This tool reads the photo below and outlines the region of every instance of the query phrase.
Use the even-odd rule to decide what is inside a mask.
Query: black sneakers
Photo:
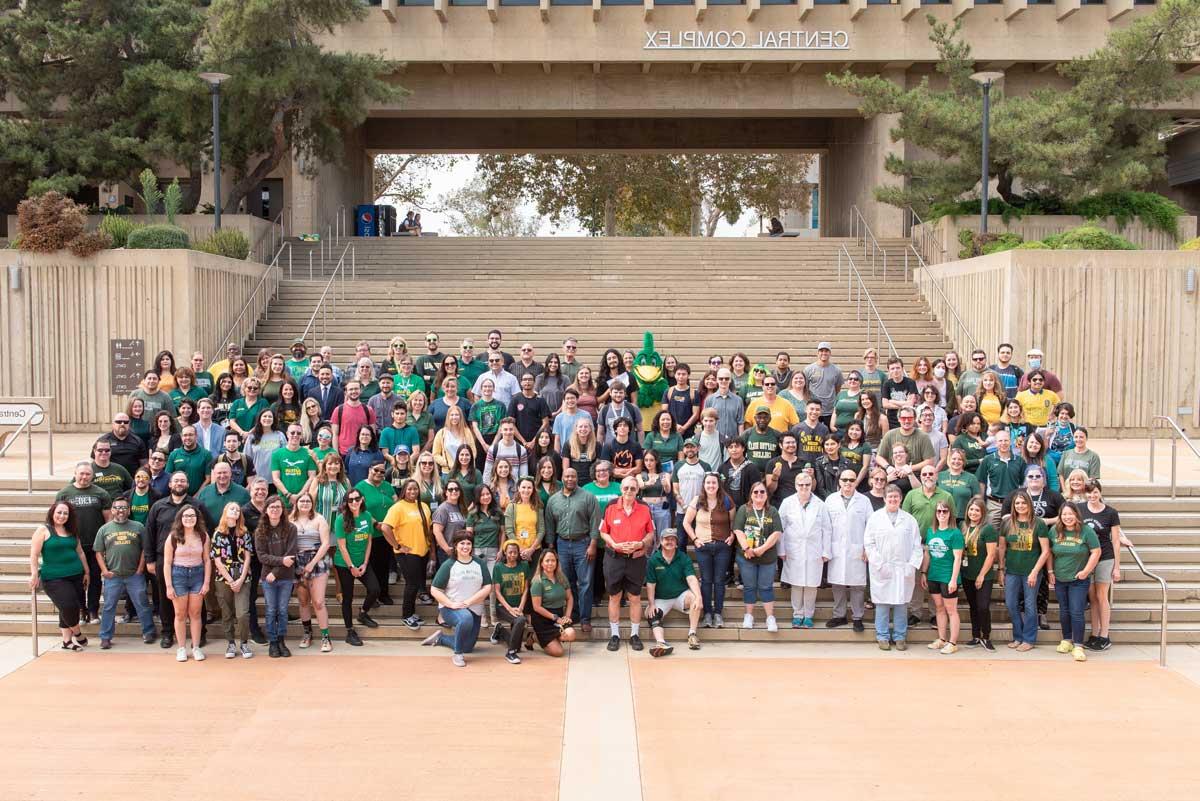
[[[852,625],[853,629],[856,633],[860,633],[864,632],[865,628],[863,621],[860,619],[855,619]]]
[[[281,638],[278,643],[278,648],[281,656],[285,658],[290,658],[292,654],[286,645],[286,642]]]
[[[505,655],[505,659],[511,664],[517,665],[522,663],[520,657],[516,651],[509,650]]]
[[[363,642],[357,633],[354,629],[348,629],[345,639],[346,643],[352,646],[362,646]]]
[[[834,617],[827,621],[825,625],[826,628],[835,628],[847,625],[848,621],[846,617]]]
[[[642,651],[644,646],[638,634],[634,634],[629,638],[629,643],[632,650],[637,651]]]
[[[620,639],[618,635],[612,635],[607,646],[607,650],[615,652],[615,651],[619,650],[620,644]]]
[[[274,641],[269,644],[268,654],[270,658],[280,658],[282,654],[279,647],[279,643]]]
[[[379,628],[379,623],[372,618],[364,611],[357,616],[356,620],[369,628]]]

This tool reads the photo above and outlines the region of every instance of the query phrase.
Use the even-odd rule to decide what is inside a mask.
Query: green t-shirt
[[[379,444],[380,450],[390,454],[395,455],[399,446],[406,445],[410,447],[410,453],[415,454],[419,449],[420,442],[417,430],[411,425],[406,424],[402,428],[391,425],[382,431]]]
[[[424,393],[426,390],[425,380],[414,373],[406,377],[400,374],[394,375],[394,393],[406,403],[409,396],[418,392]]]
[[[396,500],[396,490],[390,483],[382,483],[377,487],[369,482],[366,478],[355,484],[355,489],[362,493],[365,501],[364,506],[365,510],[375,521],[383,521],[389,510]],[[371,534],[375,537],[382,537],[382,532],[375,528]]]
[[[1051,532],[1050,537],[1055,581],[1075,581],[1077,573],[1084,569],[1090,556],[1091,550],[1101,548],[1099,538],[1092,527],[1085,523],[1078,535],[1068,532],[1060,538],[1057,531]]]
[[[1005,572],[1028,577],[1041,554],[1037,539],[1049,537],[1048,529],[1041,517],[1036,519],[1032,526],[1018,526],[1015,520],[1011,519],[1004,524],[1004,534],[1006,545]]]
[[[503,562],[497,562],[493,569],[493,583],[497,585],[501,595],[509,605],[519,609],[519,605],[522,597],[527,588],[532,569],[528,562],[518,560],[518,565],[510,567]]]
[[[647,568],[646,583],[655,585],[655,599],[670,600],[677,598],[688,589],[687,577],[695,575],[692,559],[685,554],[678,551],[669,563],[660,549],[650,557]]]
[[[486,515],[474,510],[467,518],[466,527],[473,529],[473,541],[475,549],[486,548],[498,548],[503,521],[502,517]]]
[[[757,547],[766,541],[773,533],[781,531],[778,510],[773,506],[768,505],[761,513],[755,512],[749,504],[745,504],[736,512],[733,527],[734,531],[742,531],[746,537],[748,547]],[[752,564],[761,565],[774,564],[777,560],[777,545],[764,553],[750,560]]]
[[[212,455],[205,449],[197,445],[191,452],[181,446],[172,451],[166,461],[166,472],[171,473],[182,471],[188,476],[188,493],[193,495],[197,493],[207,478],[213,461]]]
[[[566,600],[567,586],[565,582],[558,582],[544,575],[532,580],[530,587],[531,597],[540,597],[542,606],[549,610],[561,610],[565,608]]]
[[[621,494],[619,482],[614,481],[610,481],[606,487],[601,487],[594,482],[589,482],[582,487],[583,490],[596,497],[602,515],[607,506],[614,500],[619,499]]]
[[[836,399],[834,408],[835,422],[838,430],[843,432],[853,419],[858,408],[858,394],[851,395],[845,390],[840,390]]]
[[[93,485],[102,488],[114,498],[122,494],[132,487],[132,478],[124,467],[115,463],[111,463],[106,467],[101,467],[93,461]]]
[[[492,401],[479,400],[474,403],[469,412],[469,421],[477,425],[482,435],[489,438],[497,434],[500,422],[506,415],[506,407],[501,403],[493,398]]]
[[[930,558],[927,570],[928,581],[949,582],[953,575],[954,562],[955,558],[953,550],[964,550],[964,540],[961,532],[956,528],[938,530],[928,529],[926,533],[926,547]]]
[[[986,455],[986,442],[981,439],[977,439],[965,433],[957,435],[953,442],[953,448],[961,449],[966,453],[965,469],[974,473],[978,470],[979,465]]]
[[[978,480],[974,474],[965,471],[956,476],[952,475],[949,470],[944,470],[938,476],[938,487],[950,494],[954,501],[957,519],[961,519],[965,516],[967,505],[971,498],[981,494],[981,490]]]
[[[186,398],[197,404],[200,400],[207,397],[211,393],[200,386],[194,385],[185,393],[177,388],[172,390],[168,393],[174,402],[177,410],[181,401]]]
[[[310,451],[304,448],[293,451],[284,447],[275,449],[272,453],[270,461],[272,472],[279,471],[281,481],[289,493],[295,494],[301,491],[309,479],[309,471],[315,471],[317,466]]]
[[[112,521],[103,525],[97,533],[92,550],[102,555],[109,570],[121,577],[126,577],[136,573],[142,554],[142,539],[144,532],[143,524],[130,520],[122,524]]]
[[[148,518],[150,508],[152,504],[152,499],[150,493],[140,494],[135,490],[130,493],[130,519],[140,523],[144,524]]]
[[[111,507],[111,497],[107,492],[93,484],[85,489],[78,489],[72,482],[56,494],[55,502],[64,501],[73,507],[75,511],[78,533],[83,542],[88,542],[105,523],[103,512]]]
[[[780,454],[779,434],[769,427],[765,433],[759,433],[756,429],[750,428],[743,435],[747,453],[747,458],[757,466],[761,471],[765,471],[769,462]]]
[[[374,532],[374,520],[368,512],[361,512],[355,518],[351,533],[345,533],[343,525],[343,516],[339,513],[335,518],[332,527],[332,532],[334,539],[334,564],[341,567],[350,567],[343,558],[340,547],[336,547],[339,541],[345,541],[347,551],[355,567],[361,567],[364,562],[367,546]]]
[[[660,432],[649,432],[644,438],[642,444],[644,450],[653,450],[659,458],[660,467],[675,462],[679,457],[679,452],[682,447],[682,439],[677,432],[673,432],[665,439]]]
[[[195,386],[203,390],[206,396],[211,394],[214,388],[215,381],[211,372],[207,371],[202,371],[195,374]]]
[[[316,465],[320,466],[326,456],[332,453],[337,453],[336,449],[331,447],[332,448],[310,448],[310,452]]]
[[[261,396],[256,399],[252,405],[248,405],[244,396],[235,400],[230,408],[229,419],[235,422],[244,431],[249,432],[254,426],[260,413],[269,407],[269,403]]]
[[[285,362],[285,366],[293,379],[299,382],[303,377],[309,368],[311,363],[310,358],[306,358],[298,360],[294,359],[290,359]]]
[[[961,569],[961,575],[964,580],[974,580],[979,576],[987,555],[987,543],[998,543],[998,534],[991,525],[985,523],[981,528],[978,536],[972,544],[964,534],[963,557],[963,565]],[[995,562],[988,574],[995,574]]]

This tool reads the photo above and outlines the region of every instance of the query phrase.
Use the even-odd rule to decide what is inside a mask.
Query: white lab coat
[[[806,506],[802,506],[797,495],[792,495],[783,501],[779,509],[782,530],[778,548],[778,555],[786,558],[783,564],[781,580],[797,587],[820,587],[824,561],[830,557],[830,545],[832,529],[829,514],[821,500],[813,495]]]
[[[863,560],[865,527],[873,511],[870,501],[863,495],[856,492],[847,500],[838,492],[826,497],[825,504],[832,523],[831,548],[831,559],[828,565],[827,578],[830,583],[847,586],[865,586],[867,582],[867,562]]]
[[[875,604],[908,604],[912,599],[915,583],[915,575],[923,560],[923,548],[917,522],[912,515],[902,510],[897,510],[895,522],[891,520],[885,507],[873,512],[868,520],[864,535],[864,544],[869,563],[871,598]]]

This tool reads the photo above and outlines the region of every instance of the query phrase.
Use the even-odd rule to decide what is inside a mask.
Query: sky
[[[433,176],[431,198],[437,198],[469,183],[475,172],[476,156],[466,156],[452,167]],[[716,236],[725,237],[758,236],[758,219],[756,213],[747,213],[733,226],[722,219],[718,224]],[[423,231],[436,232],[442,236],[455,236],[450,228],[448,216],[435,210],[422,210]],[[538,236],[583,236],[587,233],[573,221],[567,221],[561,225],[554,226],[547,220],[543,220]],[[525,215],[532,216],[537,214],[533,204],[523,204],[520,208]],[[403,217],[405,210],[399,209],[399,217]]]

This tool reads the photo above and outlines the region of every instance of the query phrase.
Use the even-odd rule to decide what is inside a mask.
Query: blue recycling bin
[[[363,237],[374,237],[378,236],[378,216],[377,207],[372,204],[365,204],[356,206],[356,236]]]

